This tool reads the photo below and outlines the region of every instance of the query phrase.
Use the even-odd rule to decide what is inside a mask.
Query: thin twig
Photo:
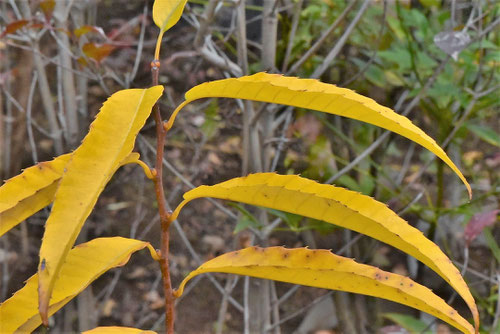
[[[350,163],[337,173],[326,181],[325,183],[331,183],[337,179],[341,176],[348,172],[358,164],[362,160],[372,152],[390,135],[390,131],[386,130],[374,143],[372,143],[369,147]],[[419,103],[421,98],[426,91],[430,88],[437,78],[440,73],[444,70],[445,66],[452,57],[448,55],[435,70],[432,76],[426,82],[426,83],[419,92],[413,99],[406,107],[401,114],[401,115],[405,116]],[[399,108],[397,107],[400,101],[403,102],[404,98],[400,97],[400,98],[394,109],[398,111]],[[406,95],[409,92],[405,91]]]
[[[2,301],[4,301],[6,296],[7,296],[7,291],[9,284],[10,276],[11,272],[9,270],[9,263],[8,259],[4,259],[2,262],[2,284],[0,292],[0,297]],[[1,249],[2,249],[6,251],[10,249],[9,244],[8,235],[4,235],[1,240]]]
[[[227,279],[225,289],[224,287],[225,293],[222,299],[220,309],[219,307],[218,319],[216,325],[216,334],[222,334],[226,317],[228,304],[228,299],[237,282],[239,278],[240,277],[235,275],[231,278]]]
[[[38,163],[38,156],[35,141],[33,134],[31,114],[32,110],[33,97],[35,88],[37,83],[37,71],[33,75],[32,81],[30,89],[29,94],[26,110],[26,123],[29,143],[31,148],[32,154],[33,163],[36,164]]]
[[[444,150],[446,148],[454,137],[456,133],[461,127],[472,111],[477,101],[477,100],[474,96],[473,99],[470,101],[461,117],[458,121],[454,122],[454,126],[448,135],[442,143],[441,146]],[[419,170],[412,179],[409,183],[404,186],[402,192],[410,187],[425,173],[432,163],[435,160],[436,156],[432,156]]]
[[[236,16],[237,23],[236,23],[238,63],[241,67],[244,75],[248,74],[248,65],[246,21],[245,0],[240,0],[237,5],[236,9],[237,17]],[[242,168],[242,174],[244,175],[249,172],[250,156],[246,153],[250,151],[250,127],[252,116],[247,113],[249,112],[243,112],[243,131],[242,135],[243,141]],[[238,104],[244,105],[240,101]]]
[[[188,250],[190,254],[195,260],[198,264],[202,264],[203,262],[200,257],[196,252],[188,239],[185,234],[177,220],[173,222],[174,227],[177,231],[183,242]],[[204,275],[214,284],[214,285],[219,292],[223,295],[225,294],[225,290],[220,284],[213,276],[212,274],[208,273]],[[229,302],[240,312],[244,312],[244,307],[237,301],[233,297],[229,296],[228,297]]]
[[[198,264],[202,264],[203,262],[200,257],[196,252],[181,227],[177,220],[174,220],[173,225],[192,257]],[[195,186],[191,183],[171,165],[163,158],[163,164],[173,172],[180,180],[191,188]],[[143,239],[150,229],[159,222],[160,218],[156,216],[141,233],[138,238]],[[205,276],[211,281],[220,293],[224,295],[224,289],[216,279],[211,274],[207,273]],[[236,220],[239,218],[228,210],[212,199],[207,199],[230,217]],[[243,312],[243,307],[233,297],[229,296],[229,301],[238,311]],[[144,143],[147,148],[154,152],[154,149],[152,145],[139,134],[139,139]],[[170,210],[170,208],[166,202],[167,209]],[[194,285],[193,281],[190,285]]]
[[[401,169],[396,178],[395,181],[396,184],[399,185],[401,184],[409,168],[410,168],[411,160],[414,154],[416,145],[415,142],[411,142],[407,152],[405,155]]]
[[[498,330],[498,329],[500,322],[500,289],[497,284],[497,302],[495,314],[493,322],[491,328],[492,331]],[[500,271],[496,273],[497,281],[498,282],[500,282]]]
[[[57,101],[64,104],[65,123],[67,127],[68,134],[66,139],[71,146],[76,145],[79,141],[79,123],[78,119],[76,97],[74,76],[72,71],[62,69],[62,77],[63,101]],[[58,41],[58,53],[61,63],[65,68],[72,69],[72,61],[69,40],[69,36],[64,32],[67,28],[67,16],[72,4],[64,2],[58,1],[57,0],[54,11],[54,16],[57,28],[58,28],[56,41]]]
[[[294,40],[296,35],[296,33],[300,19],[301,11],[302,13],[303,0],[299,0],[295,5],[292,22],[292,26],[288,37],[288,41],[286,50],[281,71],[282,73],[286,73],[288,66],[292,49],[294,44]]]
[[[270,169],[270,171],[272,171],[276,170],[278,162],[283,151],[285,147],[285,145],[286,133],[290,124],[292,120],[292,117],[293,107],[288,107],[285,112],[284,112],[286,116],[282,129],[278,144]]]
[[[7,113],[5,122],[8,124],[12,124],[12,110],[11,106],[14,105],[19,112],[26,113],[26,111],[21,105],[8,91],[5,87],[1,87],[3,92],[7,98]],[[34,127],[41,133],[48,138],[52,138],[52,135],[47,131],[42,128],[36,121],[32,119],[31,122]],[[5,150],[10,149],[10,146],[6,145]],[[6,142],[9,142],[8,138],[11,137],[7,135]],[[10,84],[7,82],[7,88],[10,88]],[[6,130],[7,134],[10,132]]]
[[[321,65],[317,67],[311,76],[313,78],[319,78],[329,67],[335,59],[347,41],[348,38],[354,29],[371,2],[371,0],[365,0],[361,6],[358,12],[335,45],[333,49],[327,55]]]
[[[173,334],[175,317],[174,308],[175,297],[173,294],[169,265],[169,245],[170,235],[169,228],[171,224],[171,211],[167,210],[165,195],[163,187],[163,166],[164,144],[167,130],[164,126],[161,115],[158,101],[153,108],[153,112],[156,128],[157,145],[156,146],[156,159],[154,172],[155,176],[153,180],[155,187],[155,191],[160,219],[161,231],[161,249],[159,253],[159,261],[162,273],[163,281],[163,286],[165,301],[165,315],[166,321],[165,325],[167,334]],[[151,66],[152,82],[153,86],[158,85],[160,62],[158,58],[159,50],[159,45],[157,45],[157,57],[152,61]],[[161,37],[159,39],[161,44]]]
[[[297,72],[297,71],[303,64],[305,62],[317,51],[324,42],[329,35],[336,29],[348,14],[354,7],[354,5],[358,2],[354,1],[350,1],[346,8],[344,10],[337,18],[334,22],[320,37],[307,51],[297,62],[296,61],[287,73],[285,74],[289,75]]]
[[[148,11],[148,7],[147,3],[145,3],[142,16],[141,24],[141,28],[137,49],[136,55],[132,71],[126,75],[125,81],[126,83],[126,87],[129,87],[131,82],[133,81],[137,73],[139,66],[142,54],[142,52],[144,45],[144,39],[146,27]]]
[[[45,66],[40,55],[41,53],[39,50],[38,41],[30,39],[31,47],[33,51],[33,59],[38,75],[39,82],[38,87],[39,87],[42,100],[42,104],[45,112],[54,144],[54,149],[57,156],[63,153],[63,146],[62,137],[53,103],[46,71]],[[30,7],[27,1],[23,1],[19,3],[22,7],[25,19],[29,19],[32,17]]]
[[[186,185],[192,190],[196,187],[188,180],[172,165],[165,159],[163,159],[163,163],[165,167],[166,167],[177,177]],[[233,219],[238,221],[238,217],[232,212],[223,206],[218,202],[211,198],[205,198],[220,210]],[[148,149],[154,151],[153,146],[143,137],[139,134],[139,139],[143,142]]]
[[[250,278],[249,276],[245,276],[244,283],[244,298],[243,296],[244,304],[244,328],[243,333],[246,334],[250,334],[250,313],[249,298],[250,282]]]
[[[273,321],[278,324],[280,320],[280,316],[279,307],[277,303],[278,300],[277,295],[276,286],[276,282],[271,280],[270,284],[271,290],[271,304],[273,315]],[[281,330],[279,325],[274,328],[274,334],[281,334]]]
[[[205,36],[210,33],[209,26],[214,17],[215,12],[218,4],[221,0],[209,0],[207,4],[205,5],[205,9],[200,21],[194,40],[194,44],[195,48],[200,49],[202,45],[205,40]]]
[[[497,280],[487,276],[480,272],[473,269],[469,267],[469,268],[466,269],[467,273],[471,274],[480,278],[494,285],[499,285],[500,283],[500,279]],[[457,266],[461,268],[463,268],[463,264],[457,261],[453,261],[453,263]]]
[[[341,86],[345,87],[349,85],[356,80],[368,69],[375,59],[378,51],[380,48],[381,43],[383,39],[385,27],[386,26],[387,6],[387,0],[383,0],[383,7],[382,22],[380,30],[378,34],[379,38],[376,44],[377,45],[369,59],[364,65],[354,76],[350,78],[345,82],[340,85]]]
[[[326,298],[331,296],[333,294],[332,290],[324,295],[317,298],[310,303],[305,306],[302,307],[298,310],[281,319],[279,322],[271,324],[271,326],[266,330],[272,330],[276,327],[300,315],[306,311]]]

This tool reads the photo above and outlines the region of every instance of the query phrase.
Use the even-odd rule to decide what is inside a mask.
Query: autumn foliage
[[[106,185],[120,166],[135,162],[145,169],[147,177],[157,181],[157,171],[146,166],[133,151],[135,140],[163,93],[162,85],[144,89],[128,89],[114,92],[104,104],[81,144],[75,151],[26,169],[21,174],[7,181],[0,189],[0,235],[4,234],[28,217],[52,203],[51,213],[45,224],[38,270],[17,293],[0,305],[0,332],[33,331],[42,323],[48,326],[48,318],[109,269],[126,264],[132,253],[147,247],[154,261],[165,260],[165,254],[158,253],[148,242],[120,237],[99,238],[74,246],[77,237]],[[184,200],[167,218],[168,222],[176,220],[186,203],[202,197],[210,197],[284,211],[316,219],[361,233],[386,243],[416,258],[438,274],[463,298],[471,311],[475,327],[442,299],[426,287],[406,277],[333,254],[329,251],[304,248],[289,249],[282,247],[251,247],[221,255],[206,262],[189,274],[171,296],[172,300],[181,296],[188,281],[197,275],[210,272],[237,274],[322,288],[363,294],[391,300],[431,314],[465,333],[478,333],[479,315],[474,299],[460,273],[439,247],[386,206],[372,198],[350,190],[316,182],[296,175],[281,175],[273,173],[257,173],[209,186],[200,186],[184,194]],[[309,79],[304,79],[260,72],[253,75],[207,82],[192,88],[185,95],[185,100],[174,112],[167,122],[159,123],[162,135],[172,128],[177,114],[189,103],[198,99],[214,97],[250,100],[287,105],[341,116],[375,125],[403,136],[431,151],[452,169],[463,182],[471,196],[470,186],[461,172],[436,142],[407,118],[351,90]],[[160,29],[155,60],[159,58],[162,35],[180,19],[186,0],[156,0],[153,12],[154,21]],[[103,327],[88,332],[140,332],[136,329]],[[111,50],[100,51],[93,46],[94,60]],[[163,278],[168,279],[169,272],[162,272]],[[168,234],[168,223],[166,229],[162,232]]]

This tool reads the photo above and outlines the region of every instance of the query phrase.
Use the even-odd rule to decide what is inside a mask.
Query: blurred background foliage
[[[454,0],[356,1],[329,0],[249,0],[245,1],[190,0],[182,20],[165,36],[160,81],[167,87],[162,109],[171,112],[186,90],[200,82],[242,74],[248,61],[249,73],[264,70],[303,77],[312,77],[357,91],[405,115],[435,139],[467,176],[475,194],[470,202],[460,181],[430,153],[400,137],[361,122],[309,111],[254,105],[257,115],[271,113],[255,122],[271,170],[281,173],[298,173],[321,182],[333,183],[374,197],[388,205],[441,246],[463,272],[479,304],[484,333],[499,331],[500,231],[498,220],[500,185],[500,128],[499,105],[500,87],[499,2],[492,0],[469,1]],[[150,86],[149,64],[153,53],[156,31],[151,19],[151,1],[102,0],[52,1],[0,0],[0,167],[3,180],[18,173],[19,169],[75,148],[102,102],[117,89]],[[433,288],[466,315],[466,310],[440,280],[414,261],[382,244],[325,224],[282,212],[257,210],[235,204],[224,210],[208,201],[184,216],[173,245],[175,283],[199,261],[250,242],[327,248],[366,263],[407,275]],[[194,184],[210,184],[242,174],[242,163],[249,154],[242,147],[243,116],[248,105],[216,99],[188,106],[180,116],[167,143],[169,202],[177,203],[182,192]],[[391,306],[367,297],[336,294],[330,299],[338,322],[321,325],[309,323],[325,297],[316,291],[273,284],[274,295],[288,296],[274,305],[285,320],[280,326],[283,332],[307,333],[319,329],[364,333],[388,333],[395,326],[412,334],[446,327],[406,308]],[[62,329],[94,327],[96,323],[161,328],[159,276],[149,273],[150,268],[137,261],[126,274],[129,281],[115,288],[121,270],[104,278],[56,320]],[[120,234],[157,241],[152,191],[139,172],[126,168],[109,185],[82,237]],[[240,332],[243,315],[236,309],[227,308],[227,294],[221,296],[211,287],[194,288],[195,297],[206,298],[206,304],[185,298],[179,306],[179,332],[196,332],[201,326],[205,332]],[[37,245],[47,211],[0,241],[0,256],[3,260],[1,298],[5,299],[34,269]],[[274,60],[269,68],[263,56],[262,21],[267,1],[273,3],[272,12],[277,22]],[[136,146],[146,162],[154,160],[152,123],[147,124]],[[237,7],[246,6],[246,59],[237,51],[242,41],[237,28]],[[135,294],[119,292],[132,286],[141,292],[136,306],[125,305]],[[273,131],[264,136],[264,119],[273,123]],[[228,278],[226,288],[240,287],[243,283]],[[82,319],[77,325],[71,316],[77,309]],[[221,289],[226,276],[217,277]],[[211,309],[213,303],[221,304],[221,310]],[[199,323],[191,321],[193,314],[201,319]],[[21,257],[21,267],[13,265]],[[236,237],[234,244],[224,241]]]

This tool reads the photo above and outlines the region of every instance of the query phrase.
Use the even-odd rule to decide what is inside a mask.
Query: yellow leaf
[[[156,333],[156,332],[148,330],[143,330],[135,328],[126,327],[104,326],[102,327],[98,327],[91,330],[85,331],[81,333],[84,334],[111,334],[115,333],[118,334],[122,333],[127,334],[143,334],[141,333],[149,334]]]
[[[447,164],[460,178],[468,189],[469,197],[471,196],[471,188],[464,176],[436,142],[407,118],[378,103],[351,90],[320,82],[314,79],[304,79],[283,76],[278,74],[269,74],[261,72],[253,75],[207,82],[194,87],[185,94],[186,101],[175,110],[169,122],[170,127],[176,115],[185,104],[201,98],[214,97],[222,97],[243,99],[288,105],[303,108],[310,109],[351,118],[381,127],[399,134],[421,145],[435,154]]]
[[[58,274],[68,252],[74,243],[83,224],[93,208],[100,194],[120,163],[130,154],[133,148],[136,136],[150,114],[151,109],[163,92],[163,86],[157,86],[147,89],[130,89],[120,91],[114,94],[105,102],[95,120],[91,125],[91,129],[78,148],[73,152],[72,157],[66,167],[55,196],[51,213],[47,221],[40,251],[40,263],[38,268],[39,278],[39,310],[45,325],[47,321],[48,305],[55,279]]]
[[[93,281],[109,269],[126,264],[132,253],[142,249],[148,247],[153,257],[157,257],[155,251],[149,243],[138,240],[116,237],[111,238],[99,238],[77,246],[69,252],[65,262],[61,268],[60,274],[55,285],[48,310],[49,315],[53,314],[81,292]],[[31,332],[41,324],[41,320],[37,310],[38,306],[37,301],[38,273],[27,280],[26,284],[11,297],[0,305],[0,333]]]
[[[58,157],[51,161],[41,162],[34,166],[27,168],[20,174],[6,181],[0,188],[0,237],[12,228],[27,218],[51,203],[64,167],[70,159],[71,154],[66,154]]]
[[[0,237],[14,227],[52,202],[62,176],[64,167],[70,159],[71,154],[67,154],[58,157],[52,161],[42,162],[32,167],[28,168],[22,173],[8,180],[0,189],[0,198],[2,199],[0,213]],[[119,165],[124,165],[130,163],[137,163],[142,166],[145,172],[150,172],[144,167],[144,163],[140,161],[138,153],[132,153]]]
[[[34,166],[27,168],[20,174],[6,181],[0,188],[0,212],[3,212],[15,206],[20,202],[34,195],[42,189],[50,185],[55,181],[60,179],[64,168],[69,160],[70,160],[71,154],[66,154],[58,157],[53,160],[39,163]]]
[[[368,196],[363,195],[356,192],[326,184],[322,184],[294,175],[280,175],[273,173],[257,173],[223,182],[213,186],[200,186],[184,194],[184,200],[176,209],[173,214],[174,220],[184,205],[195,198],[210,197],[230,200],[285,211],[320,220],[359,232],[393,246],[413,256],[431,268],[450,284],[461,295],[468,305],[474,317],[475,323],[479,325],[479,317],[475,302],[460,273],[438,246],[429,240],[417,229],[411,226],[385,205]]]
[[[166,31],[176,24],[179,20],[186,4],[188,0],[155,0],[153,6],[152,16],[155,23],[160,29],[162,33]]]
[[[5,211],[0,213],[0,236],[1,236],[23,221],[48,205],[53,201],[54,195],[59,184],[59,179],[47,187],[43,188],[33,195],[21,201],[14,207]]]
[[[227,253],[206,262],[197,269],[189,274],[181,283],[176,295],[178,297],[182,294],[185,284],[196,275],[209,272],[218,272],[244,275],[321,288],[351,292],[382,298],[403,304],[428,313],[450,324],[465,333],[474,333],[473,327],[442,299],[436,295],[429,289],[403,276],[381,270],[375,267],[357,263],[351,259],[338,256],[326,250],[312,250],[305,248],[287,249],[280,247],[261,248],[257,247],[250,247],[238,251]]]

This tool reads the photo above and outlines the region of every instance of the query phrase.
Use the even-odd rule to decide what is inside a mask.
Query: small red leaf
[[[115,46],[108,44],[103,44],[99,45],[94,43],[87,43],[83,45],[82,50],[83,52],[87,57],[92,59],[99,63],[111,53],[115,48]]]
[[[497,216],[500,212],[498,209],[490,211],[476,214],[471,218],[466,227],[464,233],[465,241],[468,246],[482,231],[485,227],[493,225],[497,221]]]
[[[15,21],[7,25],[5,29],[0,36],[0,38],[5,36],[5,35],[14,33],[15,32],[19,29],[25,26],[31,22],[28,20],[17,20],[19,21]]]

